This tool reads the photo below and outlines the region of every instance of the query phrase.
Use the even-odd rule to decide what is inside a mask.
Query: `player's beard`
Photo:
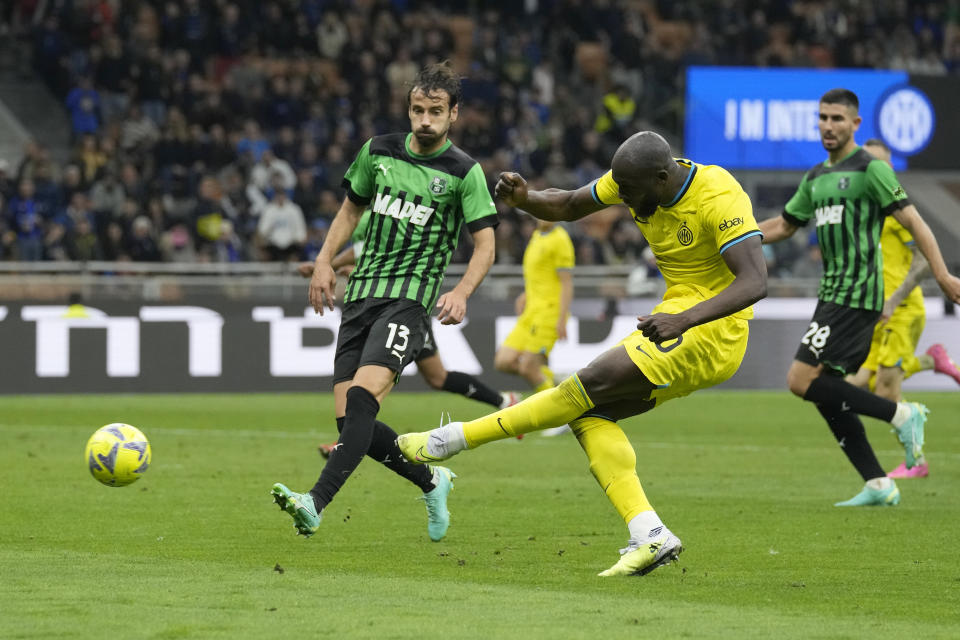
[[[821,142],[824,149],[829,152],[830,151],[843,148],[847,143],[849,136],[845,138],[835,133],[832,138],[828,139],[822,137]],[[833,146],[828,146],[828,142],[832,145]]]
[[[440,142],[446,134],[446,130],[441,132],[431,131],[428,132],[421,129],[419,129],[413,132],[421,148],[426,149],[431,148],[440,143]]]

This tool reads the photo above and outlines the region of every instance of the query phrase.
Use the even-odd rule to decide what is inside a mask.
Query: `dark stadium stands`
[[[448,58],[464,76],[464,100],[453,140],[481,161],[490,179],[500,170],[517,170],[550,186],[573,187],[598,177],[622,137],[640,128],[655,128],[680,143],[683,70],[689,64],[900,68],[927,74],[960,73],[960,16],[954,4],[917,1],[653,1],[420,2],[413,0],[233,0],[12,0],[2,18],[19,51],[64,104],[72,129],[67,162],[58,162],[50,149],[31,143],[18,167],[0,162],[0,260],[89,260],[240,261],[269,259],[256,222],[277,188],[286,190],[303,215],[309,232],[296,253],[307,260],[315,254],[342,196],[339,182],[355,151],[371,135],[408,128],[404,99],[407,83],[420,65]],[[580,264],[640,263],[645,245],[631,222],[611,215],[573,229]],[[533,225],[529,218],[504,209],[497,254],[501,263],[517,262]]]

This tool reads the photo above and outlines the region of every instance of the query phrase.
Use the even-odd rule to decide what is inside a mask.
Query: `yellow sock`
[[[911,354],[910,356],[904,357],[901,363],[901,368],[904,375],[904,379],[907,379],[916,373],[925,369],[921,361],[915,355]]]
[[[541,429],[563,425],[569,422],[594,406],[576,375],[565,379],[560,385],[536,394],[513,406],[499,411],[479,419],[463,423],[463,431],[468,448],[473,448],[491,441],[507,438]]]
[[[585,417],[570,421],[571,428],[589,459],[591,472],[613,505],[627,524],[641,512],[653,510],[640,483],[636,470],[636,456],[633,448],[623,431],[616,423],[606,419],[594,417]]]

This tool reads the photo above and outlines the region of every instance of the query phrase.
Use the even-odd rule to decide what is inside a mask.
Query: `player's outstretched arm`
[[[935,237],[929,227],[912,204],[908,205],[894,212],[895,217],[913,236],[920,251],[928,262],[931,270],[941,289],[947,297],[956,303],[960,303],[960,279],[950,273],[944,261]]]
[[[335,299],[336,276],[331,264],[337,252],[343,245],[347,243],[360,220],[364,207],[353,202],[349,198],[345,198],[330,228],[324,243],[314,263],[314,269],[309,288],[309,300],[316,313],[322,315],[324,306],[333,311]]]
[[[555,221],[565,221],[576,220],[608,206],[595,202],[589,184],[572,191],[551,188],[540,191],[530,191],[525,179],[517,173],[506,172],[500,174],[495,189],[495,195],[510,206],[521,209],[542,220]]]
[[[442,324],[459,324],[465,316],[467,300],[483,279],[494,261],[495,255],[495,236],[493,227],[485,227],[472,234],[474,249],[466,271],[457,285],[450,291],[440,297],[437,302],[438,318]]]
[[[778,242],[793,236],[799,227],[792,224],[781,215],[761,221],[758,225],[763,235],[763,244],[770,244]]]
[[[724,260],[735,277],[733,282],[714,297],[699,303],[679,314],[660,313],[638,318],[638,329],[647,337],[657,343],[679,337],[687,329],[737,312],[767,296],[767,274],[766,263],[762,253],[762,244],[759,236],[752,236],[728,248],[723,254]]]

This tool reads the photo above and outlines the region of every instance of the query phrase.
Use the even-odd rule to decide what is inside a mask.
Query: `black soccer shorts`
[[[334,384],[352,379],[359,367],[372,364],[383,366],[395,372],[398,380],[401,372],[406,365],[416,360],[428,335],[430,319],[424,307],[413,299],[369,298],[364,300],[348,302],[344,307],[339,332],[334,364]]]
[[[875,326],[880,317],[880,311],[857,309],[819,300],[809,327],[803,336],[795,356],[796,360],[814,366],[824,364],[824,372],[838,375],[845,375],[856,372],[868,356]]]

